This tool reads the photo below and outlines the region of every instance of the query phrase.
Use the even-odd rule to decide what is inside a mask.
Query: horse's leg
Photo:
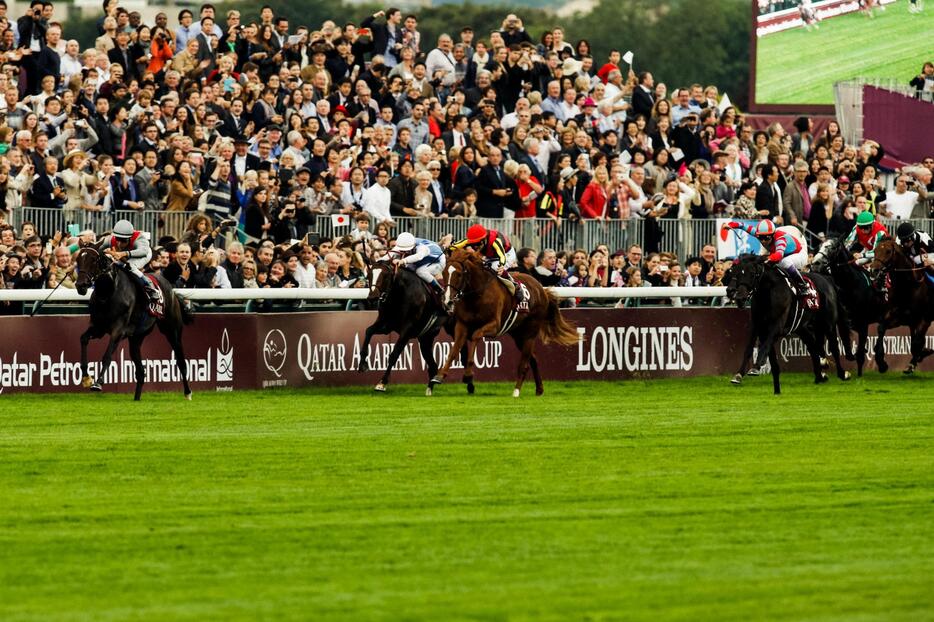
[[[170,329],[169,332],[165,333],[175,354],[177,369],[178,367],[182,380],[185,399],[192,400],[192,393],[187,376],[187,371],[186,358],[184,352],[181,336],[181,331],[177,329]]]
[[[916,325],[912,327],[911,334],[911,351],[912,357],[908,366],[904,371],[905,374],[911,374],[925,357],[932,353],[924,348],[927,331],[931,323],[922,319]]]
[[[857,365],[857,373],[860,378],[863,374],[863,369],[866,358],[866,347],[868,336],[868,323],[861,323],[856,327],[857,337],[857,344],[855,358]]]
[[[544,392],[543,384],[541,376],[539,371],[537,359],[533,353],[529,359],[529,363],[532,371],[534,380],[536,385],[536,395],[541,396]]]
[[[889,366],[885,359],[885,351],[884,340],[888,326],[886,321],[884,318],[877,324],[877,341],[874,350],[874,358],[879,372],[885,374],[888,370]]]
[[[837,336],[834,331],[832,326],[827,337],[827,340],[831,355],[836,366],[838,378],[843,381],[849,380],[851,376],[850,372],[843,367]]]
[[[430,380],[430,384],[441,384],[447,375],[454,360],[466,343],[468,330],[467,326],[461,322],[457,322],[454,331],[454,341],[446,359],[445,363],[435,376]]]
[[[770,364],[773,383],[773,391],[775,395],[781,394],[780,378],[779,359],[776,346],[773,341],[770,345],[767,356]]]
[[[88,370],[88,346],[90,339],[95,338],[94,327],[90,327],[80,336],[81,350],[81,365],[82,379],[81,383],[84,388],[89,388],[92,386],[93,380],[90,376]]]
[[[374,387],[374,391],[385,392],[391,372],[399,357],[412,338],[410,335],[400,335],[389,356],[386,369],[379,383]]]
[[[473,333],[466,346],[466,359],[464,362],[464,374],[462,378],[462,383],[465,384],[468,394],[474,394],[475,388],[473,378],[475,357],[477,348],[483,339],[483,331],[480,329]]]
[[[518,366],[516,384],[513,393],[513,398],[518,398],[526,376],[529,370],[530,364],[529,362],[532,355],[532,348],[534,344],[534,338],[515,338],[516,344],[520,351],[520,361]]]
[[[143,338],[135,335],[129,339],[129,344],[131,357],[134,363],[136,384],[134,396],[134,401],[140,401],[142,389],[145,379],[145,369],[142,362],[141,347]]]
[[[102,379],[109,369],[112,359],[113,354],[121,338],[115,335],[116,334],[111,333],[109,342],[101,361],[101,367],[99,376],[90,387],[91,390],[96,391],[102,391],[103,386]]]
[[[429,381],[426,390],[426,396],[432,396],[432,385],[430,381],[436,374],[438,370],[437,362],[434,356],[433,347],[434,339],[438,332],[432,334],[422,335],[418,340],[420,350],[422,358],[426,365]]]
[[[797,334],[806,347],[811,360],[816,385],[827,381],[827,377],[823,370],[821,359],[822,347],[820,336],[806,331]]]
[[[755,346],[757,335],[754,327],[751,327],[749,337],[744,352],[740,367],[736,374],[731,378],[731,383],[736,385],[741,384],[743,378],[748,371],[752,363],[752,354]]]
[[[368,349],[372,338],[374,334],[389,334],[384,331],[379,319],[366,329],[364,343],[363,341],[361,352],[361,359],[358,368],[358,372],[365,372],[369,370],[368,359]]]

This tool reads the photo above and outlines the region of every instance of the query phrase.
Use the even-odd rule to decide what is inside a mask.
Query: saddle
[[[820,309],[820,300],[814,283],[812,279],[802,273],[801,275],[808,288],[804,292],[799,291],[799,286],[796,285],[785,270],[780,270],[788,286],[795,295],[799,297],[808,309],[812,311],[816,311]]]

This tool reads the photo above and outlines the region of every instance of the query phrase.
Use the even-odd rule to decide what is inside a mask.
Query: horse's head
[[[470,286],[471,274],[475,268],[482,265],[482,260],[473,250],[455,249],[450,253],[445,270],[445,281],[446,285],[444,299],[445,305],[452,305],[462,298]]]
[[[811,261],[811,269],[817,272],[826,272],[833,268],[843,265],[849,261],[850,257],[840,240],[836,238],[829,238],[823,241]]]
[[[76,289],[83,296],[99,276],[108,270],[111,262],[107,256],[102,252],[100,243],[82,245],[76,256],[75,263],[75,268],[77,275],[75,283]]]
[[[873,278],[880,278],[883,273],[892,268],[896,267],[900,257],[904,257],[900,249],[895,240],[889,239],[884,239],[877,243],[873,249],[873,258],[869,265],[869,271]]]
[[[382,302],[386,299],[394,281],[396,268],[388,257],[367,265],[367,280],[371,284],[369,293],[367,299]]]
[[[743,308],[756,291],[764,271],[764,257],[752,255],[745,255],[736,259],[725,275],[724,281],[727,285],[727,297],[736,303],[738,307]]]

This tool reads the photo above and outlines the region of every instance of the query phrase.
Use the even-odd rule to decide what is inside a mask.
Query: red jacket
[[[585,189],[580,201],[579,206],[582,217],[591,219],[604,217],[606,216],[608,197],[605,188],[596,182],[591,182]]]

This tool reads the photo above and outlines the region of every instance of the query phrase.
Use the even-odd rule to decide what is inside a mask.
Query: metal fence
[[[516,248],[527,247],[539,250],[547,248],[569,251],[584,249],[587,253],[603,243],[612,252],[626,249],[633,244],[646,245],[646,221],[637,219],[623,220],[587,220],[579,222],[564,221],[557,223],[549,219],[495,219],[419,218],[404,217],[395,219],[394,235],[407,230],[419,237],[437,240],[450,233],[456,239],[463,238],[470,224],[478,222],[506,233]],[[33,222],[40,233],[48,235],[58,230],[65,231],[67,225],[76,225],[79,230],[91,229],[99,234],[109,231],[118,219],[127,218],[140,230],[151,232],[154,239],[167,235],[180,239],[192,212],[142,211],[122,211],[103,213],[80,211],[71,214],[59,209],[23,207],[12,210],[11,224],[19,230],[24,222]],[[713,219],[680,220],[657,220],[661,236],[659,249],[675,253],[681,259],[699,254],[704,245],[717,243],[717,221]],[[348,226],[334,226],[329,216],[317,218],[313,230],[325,238],[338,238],[353,230]],[[910,221],[920,230],[934,236],[934,219]],[[893,236],[900,221],[882,220]]]

